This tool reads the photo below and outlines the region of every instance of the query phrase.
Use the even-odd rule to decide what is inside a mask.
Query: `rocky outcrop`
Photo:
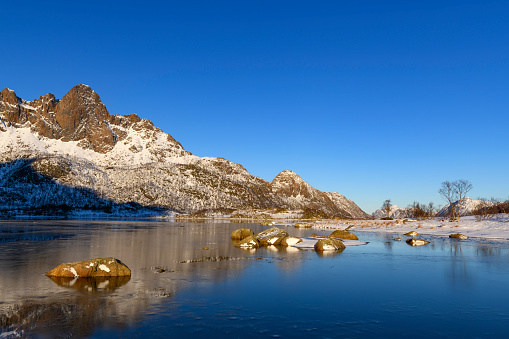
[[[131,270],[119,260],[114,258],[98,258],[94,259],[88,260],[60,264],[60,265],[46,273],[47,276],[52,277],[83,278],[98,277],[110,277],[131,276]]]
[[[314,188],[306,182],[298,175],[292,171],[287,170],[281,172],[274,178],[270,184],[271,191],[277,195],[286,198],[289,205],[293,208],[303,208],[318,209],[328,215],[334,215],[349,218],[368,218],[369,216],[363,211],[352,201],[346,198],[342,195],[336,192],[329,193],[320,191]]]

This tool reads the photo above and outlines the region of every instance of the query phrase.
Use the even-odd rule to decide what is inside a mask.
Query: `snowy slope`
[[[474,210],[475,210],[480,203],[486,206],[490,206],[495,205],[491,202],[479,200],[474,200],[468,197],[464,197],[461,201],[453,203],[454,208],[457,208],[458,204],[460,205],[460,216],[471,215]],[[451,204],[448,204],[440,210],[437,214],[438,217],[445,217],[449,216],[450,211],[451,207]]]

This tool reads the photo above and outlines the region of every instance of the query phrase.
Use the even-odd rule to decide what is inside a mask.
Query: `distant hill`
[[[469,197],[465,197],[460,201],[455,201],[452,205],[455,209],[459,204],[460,206],[459,212],[460,216],[471,215],[480,203],[484,203],[486,207],[495,205],[491,202],[479,200],[473,200]],[[451,204],[448,204],[441,209],[437,214],[438,217],[445,217],[449,216],[451,208]]]

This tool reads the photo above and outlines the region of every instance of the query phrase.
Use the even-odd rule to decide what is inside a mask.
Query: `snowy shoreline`
[[[423,235],[447,237],[451,234],[460,233],[472,238],[509,240],[509,214],[502,214],[492,219],[477,221],[474,216],[461,217],[459,222],[440,221],[439,219],[425,220],[415,220],[404,222],[401,220],[358,220],[342,221],[326,220],[317,222],[311,227],[315,229],[344,229],[348,227],[350,232],[370,232],[393,233],[403,234],[411,231],[415,231]]]

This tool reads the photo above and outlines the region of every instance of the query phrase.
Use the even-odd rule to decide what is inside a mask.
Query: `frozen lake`
[[[270,227],[255,224],[134,221],[29,221],[0,221],[0,339],[18,336],[55,337],[72,335],[81,337],[144,336],[205,337],[402,337],[506,337],[509,331],[509,243],[505,241],[459,240],[437,237],[424,237],[432,243],[422,247],[412,247],[403,242],[390,241],[398,234],[356,232],[360,240],[370,244],[346,248],[342,253],[319,255],[313,250],[266,248],[252,251],[236,248],[229,237],[235,228],[247,227],[257,232]],[[98,257],[116,257],[132,269],[132,279],[77,282],[71,288],[43,275],[60,263],[89,259]],[[293,236],[308,236],[312,233],[327,234],[331,232],[289,227],[285,230]]]

